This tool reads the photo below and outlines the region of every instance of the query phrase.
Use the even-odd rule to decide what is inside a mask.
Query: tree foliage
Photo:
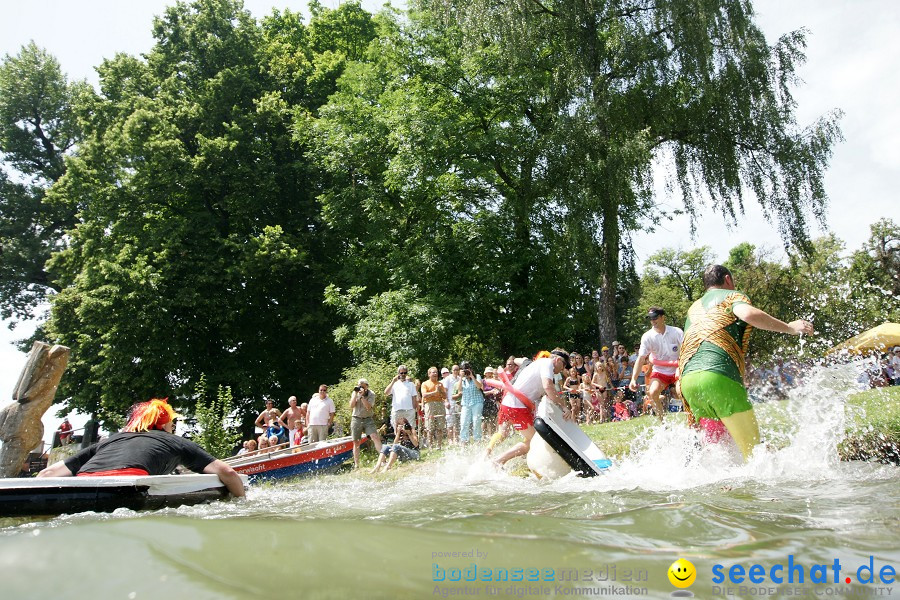
[[[737,222],[748,191],[776,221],[786,243],[806,244],[809,213],[822,220],[826,199],[822,178],[834,143],[840,136],[835,113],[805,128],[797,126],[790,88],[796,81],[795,68],[803,61],[804,31],[792,32],[770,47],[753,20],[752,4],[736,0],[588,0],[584,2],[515,0],[498,4],[490,0],[420,0],[412,2],[413,16],[439,31],[461,31],[463,52],[494,57],[489,73],[500,78],[526,73],[534,98],[550,100],[549,111],[530,124],[537,142],[544,141],[555,148],[542,171],[558,173],[553,189],[561,194],[563,219],[568,212],[583,229],[581,238],[593,240],[589,250],[600,264],[590,288],[601,301],[599,316],[601,339],[615,338],[614,301],[621,250],[653,204],[650,169],[655,160],[668,159],[672,169],[671,183],[691,215],[706,203]],[[517,121],[531,121],[526,111]]]
[[[333,342],[334,316],[321,304],[326,275],[334,268],[332,242],[319,217],[313,169],[296,134],[295,117],[312,109],[315,100],[331,93],[333,81],[316,79],[316,63],[322,55],[293,43],[307,39],[304,26],[293,13],[273,14],[260,27],[236,1],[205,0],[171,7],[153,25],[157,43],[144,60],[119,54],[100,66],[100,92],[89,100],[84,142],[52,194],[61,203],[83,205],[69,248],[53,257],[51,266],[64,284],[48,326],[58,341],[74,348],[64,392],[73,406],[110,415],[137,396],[187,394],[202,372],[212,385],[230,385],[241,408],[260,395],[286,396],[299,384],[311,385],[312,376],[337,375],[346,356]],[[292,61],[307,66],[307,78],[286,79]]]
[[[256,22],[237,0],[197,0],[172,6],[153,22],[154,46],[145,56],[116,55],[99,66],[99,90],[67,82],[53,58],[31,45],[0,66],[0,148],[7,172],[0,171],[0,296],[4,316],[26,314],[52,290],[57,290],[46,332],[74,351],[60,392],[69,405],[111,421],[135,400],[172,395],[191,405],[196,381],[231,388],[237,409],[248,414],[254,398],[287,396],[351,373],[354,365],[437,365],[464,358],[479,364],[558,345],[588,348],[615,337],[618,326],[634,342],[648,301],[668,305],[676,316],[699,292],[695,280],[706,250],[660,252],[639,279],[631,243],[661,210],[650,177],[654,165],[669,166],[671,192],[692,215],[709,206],[738,223],[746,200],[758,200],[790,245],[798,270],[815,258],[807,239],[809,218],[820,219],[826,206],[822,174],[839,133],[836,112],[805,128],[796,124],[791,89],[803,58],[804,32],[793,32],[770,47],[754,23],[751,4],[737,0],[658,0],[568,1],[414,0],[405,16],[387,8],[373,16],[351,1],[331,10],[313,0],[308,23],[298,12],[276,11]],[[853,272],[870,282],[896,263],[896,229],[854,258]],[[763,285],[776,270],[751,247],[735,258],[746,280],[767,300],[783,298]],[[876,284],[896,291],[896,270]],[[791,291],[803,282],[778,271]]]
[[[76,113],[76,102],[89,89],[85,82],[68,82],[55,58],[31,42],[15,56],[6,55],[0,64],[0,319],[30,319],[36,308],[46,301],[49,294],[61,288],[44,267],[52,253],[65,247],[64,232],[75,225],[77,206],[48,201],[45,191],[65,173],[65,158],[81,137],[81,125]]]
[[[238,428],[234,427],[233,418],[234,405],[231,389],[226,386],[218,386],[214,394],[210,392],[205,376],[201,375],[195,387],[195,415],[200,432],[193,440],[215,457],[221,459],[231,456],[236,446],[241,439],[241,434]]]

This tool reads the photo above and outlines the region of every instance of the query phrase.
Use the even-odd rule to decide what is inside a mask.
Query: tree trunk
[[[53,403],[57,388],[67,364],[70,351],[68,347],[57,345],[51,347],[43,342],[35,342],[13,393],[13,403],[4,407],[0,413],[0,439],[3,443],[0,452],[0,477],[13,477],[19,474],[28,454],[40,444],[43,434],[42,416]]]
[[[618,218],[618,202],[614,191],[606,190],[606,197],[602,199],[602,221],[601,263],[602,269],[597,297],[598,307],[598,329],[600,345],[610,345],[617,337],[615,312],[617,284],[619,265],[619,252],[620,236]]]
[[[604,345],[610,345],[617,337],[615,314],[615,302],[616,286],[614,280],[611,280],[608,274],[603,274],[601,283],[598,293],[598,330],[600,343],[598,349]]]

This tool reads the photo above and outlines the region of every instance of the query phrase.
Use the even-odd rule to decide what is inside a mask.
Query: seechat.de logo
[[[814,564],[808,567],[802,563],[795,562],[793,555],[788,555],[787,565],[777,564],[767,568],[759,563],[745,567],[737,563],[728,568],[721,564],[714,564],[712,570],[712,583],[717,584],[725,583],[734,584],[741,584],[745,582],[756,584],[769,584],[798,583],[825,584],[852,583],[863,584],[888,585],[895,581],[896,571],[892,565],[878,565],[873,556],[869,556],[868,562],[842,573],[844,566],[837,557],[831,564]]]

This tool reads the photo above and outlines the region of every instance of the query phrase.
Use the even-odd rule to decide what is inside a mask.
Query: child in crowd
[[[297,446],[301,445],[304,434],[303,424],[300,419],[296,419],[293,424],[294,426],[291,432],[291,446]]]
[[[625,402],[624,391],[620,389],[617,393],[615,399],[613,421],[620,421],[629,420],[631,416],[630,412]]]

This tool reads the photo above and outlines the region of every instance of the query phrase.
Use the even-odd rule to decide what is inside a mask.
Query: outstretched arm
[[[734,306],[733,311],[736,316],[750,325],[757,328],[765,330],[788,334],[797,335],[805,334],[810,335],[814,333],[814,329],[812,323],[804,320],[798,320],[786,323],[751,305],[742,303]]]

